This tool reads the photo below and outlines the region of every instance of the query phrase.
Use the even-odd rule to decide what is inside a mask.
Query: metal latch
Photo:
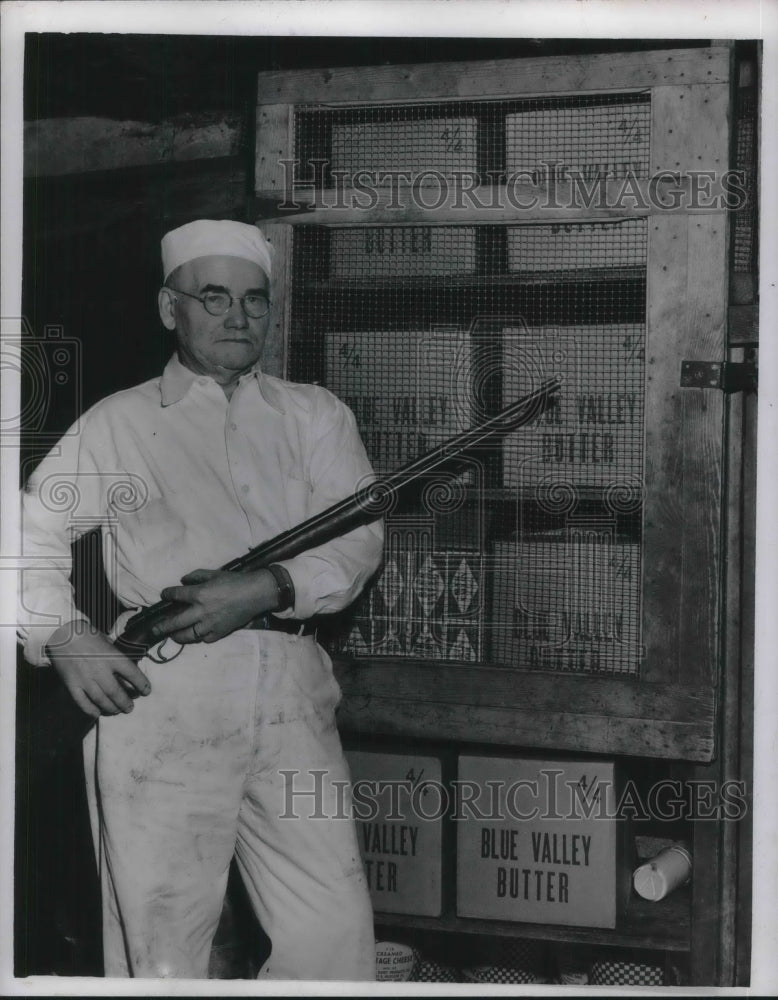
[[[753,362],[710,362],[682,360],[680,387],[703,388],[716,388],[728,393],[735,392],[751,392],[757,390],[757,365]]]

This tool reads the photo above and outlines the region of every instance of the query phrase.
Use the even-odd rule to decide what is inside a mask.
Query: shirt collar
[[[161,403],[163,407],[177,403],[187,394],[194,383],[211,376],[201,376],[189,369],[181,363],[175,351],[165,366],[160,383]],[[274,386],[261,370],[257,362],[249,374],[255,377],[259,390],[264,400],[280,413],[284,413],[283,407]]]

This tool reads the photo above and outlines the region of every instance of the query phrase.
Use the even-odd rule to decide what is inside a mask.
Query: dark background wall
[[[66,336],[82,340],[82,392],[87,405],[106,393],[154,375],[171,349],[155,314],[159,279],[159,240],[168,227],[193,218],[193,212],[212,217],[250,218],[253,187],[254,125],[257,70],[329,66],[518,57],[673,46],[675,41],[551,40],[193,37],[171,35],[28,35],[25,50],[24,121],[94,117],[152,124],[188,116],[195,122],[217,114],[240,124],[229,174],[222,163],[163,163],[55,176],[46,173],[46,163],[38,164],[39,175],[26,178],[24,194],[24,313],[38,337],[50,323],[61,325]],[[52,411],[53,430],[60,415]]]

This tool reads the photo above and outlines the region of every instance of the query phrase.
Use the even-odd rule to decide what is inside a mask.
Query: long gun
[[[451,438],[390,474],[379,478],[350,496],[222,566],[221,571],[243,572],[261,569],[271,563],[287,559],[339,537],[382,516],[398,493],[473,449],[529,423],[546,409],[561,385],[561,378],[554,377],[487,420]],[[116,650],[136,663],[161,641],[150,633],[153,626],[186,607],[183,603],[168,600],[158,602],[142,610],[130,619],[114,643]],[[58,752],[56,744],[63,746],[85,736],[96,720],[79,709],[64,687],[60,686],[61,698],[52,698],[56,705],[42,710],[46,718],[40,718],[41,730],[48,733],[52,757]]]

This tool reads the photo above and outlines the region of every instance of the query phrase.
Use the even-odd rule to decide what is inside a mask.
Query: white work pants
[[[111,976],[205,978],[211,945],[221,912],[230,862],[234,854],[255,913],[273,946],[258,978],[310,980],[373,980],[375,976],[372,912],[350,811],[349,776],[334,721],[334,709],[340,695],[328,656],[312,639],[277,632],[242,630],[216,643],[187,646],[177,659],[165,664],[140,661],[154,688],[149,696],[137,699],[133,713],[102,718],[85,742],[87,787],[102,884],[105,974]]]

